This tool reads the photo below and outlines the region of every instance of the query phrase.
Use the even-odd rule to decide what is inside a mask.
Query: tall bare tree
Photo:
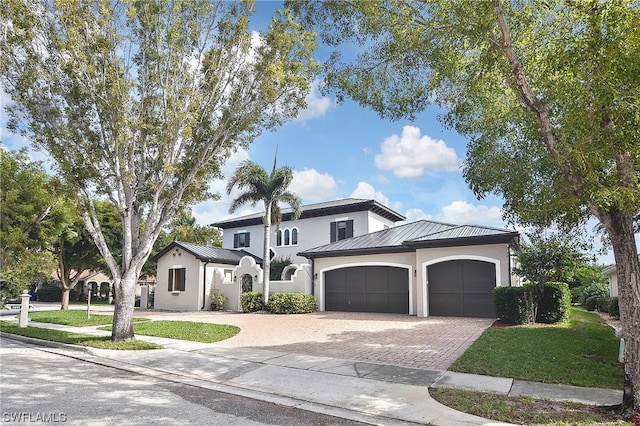
[[[250,31],[249,22],[254,9],[254,1],[160,0],[57,2],[30,0],[8,0],[1,2],[0,80],[13,102],[8,108],[11,130],[20,131],[38,147],[48,151],[63,176],[76,188],[85,224],[105,260],[113,278],[116,295],[112,341],[133,339],[134,291],[138,277],[161,230],[183,206],[208,198],[207,181],[220,175],[220,166],[233,151],[245,147],[262,131],[275,128],[298,113],[302,107],[316,68],[311,54],[316,44],[312,33],[305,32],[287,9],[274,16],[267,32]],[[104,236],[94,204],[95,199],[108,201],[116,207],[122,226],[121,261],[117,259]]]

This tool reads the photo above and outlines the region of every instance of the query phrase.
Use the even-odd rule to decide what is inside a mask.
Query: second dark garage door
[[[363,266],[343,268],[329,271],[324,274],[325,300],[325,310],[331,311],[374,312],[397,313],[409,314],[409,282],[408,269],[388,266]]]
[[[493,292],[496,281],[495,265],[492,263],[474,260],[456,260],[443,262],[428,266],[427,270],[429,286],[429,315],[444,316],[482,317],[495,318],[495,313]]]

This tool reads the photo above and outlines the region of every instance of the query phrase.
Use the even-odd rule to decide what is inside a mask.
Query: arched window
[[[297,245],[298,243],[298,229],[294,227],[292,230],[291,235],[291,244],[293,245]]]
[[[289,229],[285,229],[284,232],[284,245],[287,246],[291,244],[290,241],[290,231]]]
[[[276,234],[276,245],[278,246],[282,246],[282,233],[283,231],[279,229]]]

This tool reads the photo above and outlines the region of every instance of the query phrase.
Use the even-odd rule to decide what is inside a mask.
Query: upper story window
[[[276,246],[290,246],[298,244],[298,232],[299,234],[298,228],[294,227],[290,229],[290,228],[279,229],[276,234]]]
[[[237,248],[250,247],[250,233],[248,232],[242,232],[234,234],[234,248]]]
[[[330,242],[334,242],[353,237],[353,220],[339,220],[341,221],[330,222]]]
[[[168,280],[168,292],[174,292],[185,291],[186,285],[186,268],[173,268],[169,269]]]

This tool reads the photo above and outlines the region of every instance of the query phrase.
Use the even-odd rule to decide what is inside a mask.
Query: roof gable
[[[151,260],[156,261],[167,253],[175,248],[180,248],[194,256],[197,259],[209,263],[219,263],[237,265],[242,257],[249,256],[255,259],[259,264],[263,260],[243,250],[235,250],[218,247],[207,246],[184,242],[174,241],[154,256]]]

